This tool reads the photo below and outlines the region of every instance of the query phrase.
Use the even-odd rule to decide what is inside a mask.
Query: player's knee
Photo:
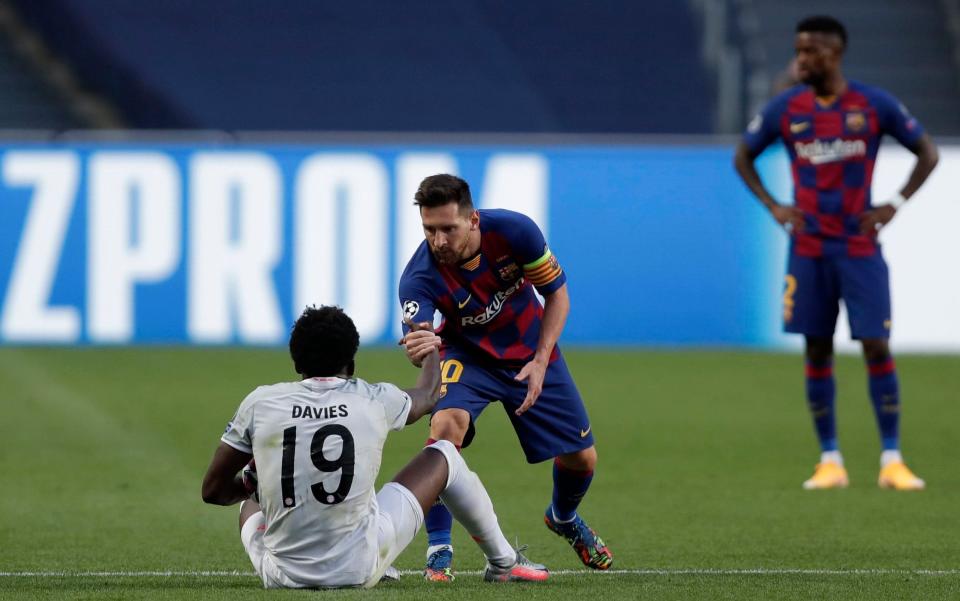
[[[862,341],[864,355],[867,361],[872,363],[877,362],[884,361],[890,357],[889,345],[886,340],[880,339],[866,339]]]
[[[439,440],[425,447],[439,451],[444,457],[446,461],[448,469],[448,474],[445,488],[447,488],[451,482],[455,481],[461,473],[468,470],[466,463],[453,443],[448,440]]]
[[[806,340],[806,346],[805,355],[808,360],[816,362],[824,362],[833,358],[833,342],[831,338],[812,337],[808,336]]]
[[[597,461],[597,453],[595,447],[591,447],[576,452],[558,456],[557,459],[564,468],[577,471],[594,471]]]
[[[470,417],[469,413],[461,409],[446,409],[438,412],[432,416],[430,426],[430,437],[439,440],[446,440],[458,445],[462,444],[470,423]]]
[[[260,505],[252,499],[247,499],[241,504],[238,522],[239,522],[239,527],[242,531],[244,525],[252,516],[261,511]]]

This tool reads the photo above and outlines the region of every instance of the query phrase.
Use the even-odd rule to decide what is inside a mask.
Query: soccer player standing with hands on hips
[[[529,463],[554,459],[552,500],[543,517],[548,528],[567,540],[587,567],[604,570],[612,565],[612,554],[576,511],[591,482],[597,457],[587,412],[557,345],[570,307],[565,275],[536,224],[528,217],[509,210],[475,210],[467,181],[444,173],[424,179],[415,195],[425,237],[403,272],[398,292],[405,319],[422,325],[418,332],[406,326],[403,342],[408,359],[416,366],[439,344],[443,360],[441,393],[431,419],[429,444],[436,440],[450,441],[460,448],[470,445],[480,413],[490,402],[502,401]],[[439,503],[427,515],[428,550],[425,578],[431,581],[452,581],[451,514]],[[437,337],[429,330],[436,309],[444,316]],[[534,287],[545,297],[545,307],[536,298]]]
[[[847,44],[847,33],[842,24],[832,17],[816,16],[802,20],[796,27],[795,45],[798,74],[802,83],[775,97],[750,123],[736,152],[735,166],[742,179],[792,237],[783,299],[785,331],[805,335],[806,394],[822,453],[813,476],[802,484],[806,490],[847,487],[848,478],[837,442],[833,366],[833,338],[840,298],[847,308],[852,336],[861,341],[868,374],[868,384],[882,443],[878,485],[898,490],[921,490],[926,484],[904,465],[899,446],[900,399],[897,375],[888,342],[892,322],[888,273],[877,235],[925,181],[938,161],[937,149],[916,119],[894,98],[883,90],[845,79],[840,67]],[[894,197],[874,206],[869,189],[882,135],[889,134],[918,157],[907,182]],[[795,205],[780,205],[762,183],[753,163],[757,156],[778,138],[783,140],[791,162]]]
[[[307,308],[297,321],[290,337],[290,354],[302,380],[259,387],[245,398],[223,436],[203,480],[202,497],[208,503],[228,505],[243,501],[240,512],[241,540],[265,588],[370,587],[378,583],[400,552],[413,540],[426,512],[440,496],[479,544],[488,561],[483,579],[494,582],[543,581],[550,576],[543,566],[531,562],[511,547],[501,531],[487,491],[450,442],[442,440],[422,450],[377,494],[374,489],[386,436],[430,412],[437,400],[440,383],[439,358],[436,350],[423,356],[423,370],[415,388],[404,391],[389,383],[371,384],[353,377],[359,335],[351,319],[337,307]],[[257,483],[253,484],[247,464],[255,459]],[[428,342],[433,332],[424,332]]]

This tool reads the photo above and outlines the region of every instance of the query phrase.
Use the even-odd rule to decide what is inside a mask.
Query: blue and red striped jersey
[[[528,216],[509,210],[480,210],[481,247],[477,254],[458,264],[442,265],[435,260],[426,241],[419,246],[400,277],[399,294],[404,316],[416,322],[433,322],[435,310],[444,318],[437,331],[443,341],[442,354],[453,349],[496,364],[521,365],[533,358],[540,336],[543,308],[533,289],[547,296],[564,285],[566,277],[556,258],[549,249],[539,228]],[[551,362],[559,355],[555,347]]]
[[[795,234],[792,244],[793,252],[801,256],[816,257],[826,255],[871,256],[878,250],[875,232],[865,236],[860,233],[858,216],[872,207],[870,190],[874,167],[882,136],[888,133],[907,148],[913,149],[923,133],[923,128],[895,98],[881,89],[849,80],[846,90],[837,97],[818,98],[808,86],[796,86],[774,98],[749,124],[743,139],[752,154],[757,155],[778,138],[783,140],[791,162],[795,205],[805,213],[805,229]]]

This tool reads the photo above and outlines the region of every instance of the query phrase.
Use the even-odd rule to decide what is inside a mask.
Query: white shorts
[[[275,588],[299,588],[302,587],[286,576],[275,564],[272,557],[264,545],[264,533],[266,528],[265,517],[262,510],[250,516],[241,528],[241,540],[257,575],[261,578],[264,588],[270,589]]]
[[[364,588],[370,588],[378,583],[387,569],[404,549],[411,543],[424,522],[423,512],[417,499],[409,489],[395,482],[387,482],[377,495],[379,510],[377,522],[379,555],[376,570],[363,585]]]
[[[403,486],[394,482],[388,482],[376,496],[379,509],[377,520],[379,552],[374,573],[361,585],[365,588],[369,588],[377,584],[387,569],[397,557],[412,541],[423,524],[424,518],[422,509],[413,493]],[[257,574],[261,579],[265,588],[304,588],[308,586],[297,582],[291,579],[279,569],[264,544],[265,518],[263,512],[257,512],[246,521],[241,530],[241,540]]]

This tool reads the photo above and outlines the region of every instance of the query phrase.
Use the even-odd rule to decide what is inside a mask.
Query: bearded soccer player
[[[307,308],[294,325],[290,340],[291,357],[302,380],[259,387],[247,396],[228,425],[203,480],[202,495],[207,503],[228,505],[243,501],[240,512],[241,540],[265,588],[304,588],[369,587],[377,584],[400,552],[411,542],[423,521],[423,515],[440,496],[467,528],[488,559],[484,579],[493,582],[546,581],[549,572],[542,566],[531,562],[510,546],[500,529],[487,491],[450,442],[442,440],[424,449],[376,494],[374,488],[386,436],[428,413],[437,399],[440,383],[438,352],[427,353],[417,387],[404,391],[389,383],[371,384],[352,376],[359,337],[352,320],[337,307]],[[240,472],[253,458],[256,469]],[[434,334],[426,330],[423,336],[428,342]]]
[[[471,444],[477,419],[489,403],[500,400],[509,417],[529,463],[554,459],[552,500],[543,517],[549,529],[567,540],[587,567],[603,570],[612,565],[612,555],[603,542],[576,512],[592,480],[597,456],[586,410],[557,345],[570,308],[565,275],[533,220],[509,210],[475,210],[467,182],[455,176],[441,174],[424,179],[415,195],[425,237],[401,276],[399,296],[406,320],[430,324],[437,310],[444,319],[438,331],[443,359],[441,397],[433,411],[429,440],[448,440],[460,448]],[[442,504],[437,504],[426,516],[428,544],[425,578],[432,581],[452,581],[451,515]],[[408,326],[403,341],[408,358],[417,366],[437,342],[426,330],[412,332]],[[535,295],[535,288],[545,298],[543,307]]]
[[[735,167],[749,188],[771,212],[775,220],[790,233],[791,241],[784,297],[784,330],[805,335],[806,394],[822,453],[813,475],[802,484],[805,489],[843,488],[849,484],[836,433],[833,335],[841,298],[847,309],[852,337],[861,341],[866,364],[868,384],[882,443],[878,483],[881,487],[899,490],[921,490],[926,484],[904,464],[899,445],[900,396],[896,370],[889,346],[891,311],[888,273],[877,235],[899,212],[931,173],[938,160],[938,151],[918,121],[896,99],[883,90],[846,79],[840,67],[848,43],[844,25],[832,17],[818,16],[803,20],[796,27],[795,45],[798,74],[802,83],[775,97],[750,124],[736,152]],[[881,139],[887,133],[918,157],[908,180],[894,197],[875,205],[871,198],[871,179]],[[795,205],[779,204],[762,183],[753,163],[757,156],[778,138],[783,140],[791,162]]]

